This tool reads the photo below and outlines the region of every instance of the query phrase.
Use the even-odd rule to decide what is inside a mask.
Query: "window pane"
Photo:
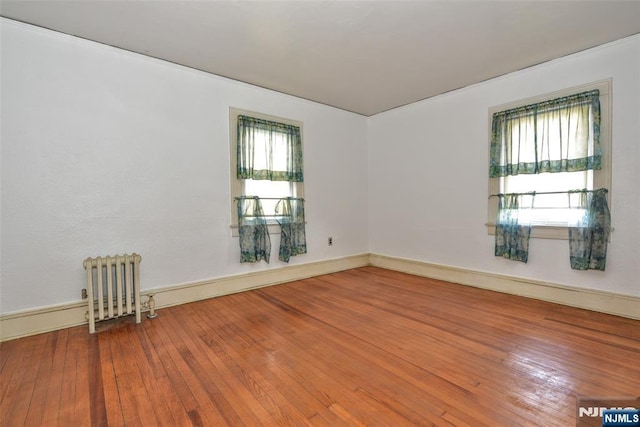
[[[254,132],[254,142],[253,161],[255,170],[267,170],[287,172],[288,147],[288,141],[285,134],[274,132],[269,132],[265,130],[257,129]]]
[[[287,171],[288,147],[288,141],[286,135],[274,133],[272,135],[273,140],[272,143],[272,170],[276,171],[280,171],[284,172]]]
[[[254,138],[253,142],[254,142],[253,160],[254,164],[253,166],[255,170],[269,170],[268,157],[269,159],[268,150],[268,132],[264,130],[258,129],[254,129]]]
[[[295,197],[294,190],[295,186],[291,183],[286,181],[279,181],[257,180],[248,179],[244,181],[244,194],[248,196],[257,196],[263,198],[272,198]],[[275,216],[275,207],[277,200],[262,199],[261,202],[265,216]]]
[[[547,172],[576,171],[600,168],[601,160],[599,145],[600,114],[598,89],[569,96],[523,106],[494,113],[492,120],[492,130],[490,172],[490,177]]]
[[[591,189],[593,171],[580,171],[578,172],[547,173],[532,175],[507,176],[502,179],[502,193],[542,192],[550,192],[565,191],[577,189]],[[566,225],[573,217],[579,217],[584,213],[579,209],[569,209],[569,201],[568,194],[537,194],[535,198],[534,209],[528,210],[524,214],[531,223],[539,225]]]

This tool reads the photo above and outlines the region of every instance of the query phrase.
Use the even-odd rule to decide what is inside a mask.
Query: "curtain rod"
[[[515,193],[507,193],[491,194],[488,198],[504,196],[509,194],[524,195],[529,194],[533,195],[550,194],[559,194],[578,193],[582,193],[598,191],[598,190],[577,189],[579,190],[552,191],[544,192],[535,192]],[[599,189],[605,191],[605,193],[609,191],[606,189]]]
[[[241,196],[237,197],[234,197],[235,200],[252,199],[257,198],[263,200],[281,200],[285,199],[296,200],[300,200],[304,201],[304,199],[303,198],[291,197],[268,197],[248,196]]]
[[[257,215],[253,214],[255,215],[243,215],[244,218],[260,218],[264,217],[283,218],[288,216],[290,215],[286,215],[282,214],[281,215],[275,214],[269,214]]]

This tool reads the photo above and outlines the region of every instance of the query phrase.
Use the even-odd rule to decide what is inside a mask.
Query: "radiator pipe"
[[[156,312],[155,311],[155,301],[153,297],[153,293],[148,295],[149,298],[147,302],[148,307],[149,309],[149,313],[146,318],[152,319],[158,316]]]

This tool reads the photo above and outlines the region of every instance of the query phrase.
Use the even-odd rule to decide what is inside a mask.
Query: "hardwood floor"
[[[640,322],[628,319],[418,277],[372,267],[367,267],[160,310],[158,318],[136,325],[128,321],[90,336],[86,326],[0,343],[0,426],[138,426],[343,425],[576,426],[576,399],[580,396],[640,396]]]

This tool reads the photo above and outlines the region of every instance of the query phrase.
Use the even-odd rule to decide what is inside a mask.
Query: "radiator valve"
[[[149,309],[149,313],[146,318],[152,319],[158,316],[156,312],[155,311],[155,302],[153,294],[148,294],[148,299],[144,305]]]

